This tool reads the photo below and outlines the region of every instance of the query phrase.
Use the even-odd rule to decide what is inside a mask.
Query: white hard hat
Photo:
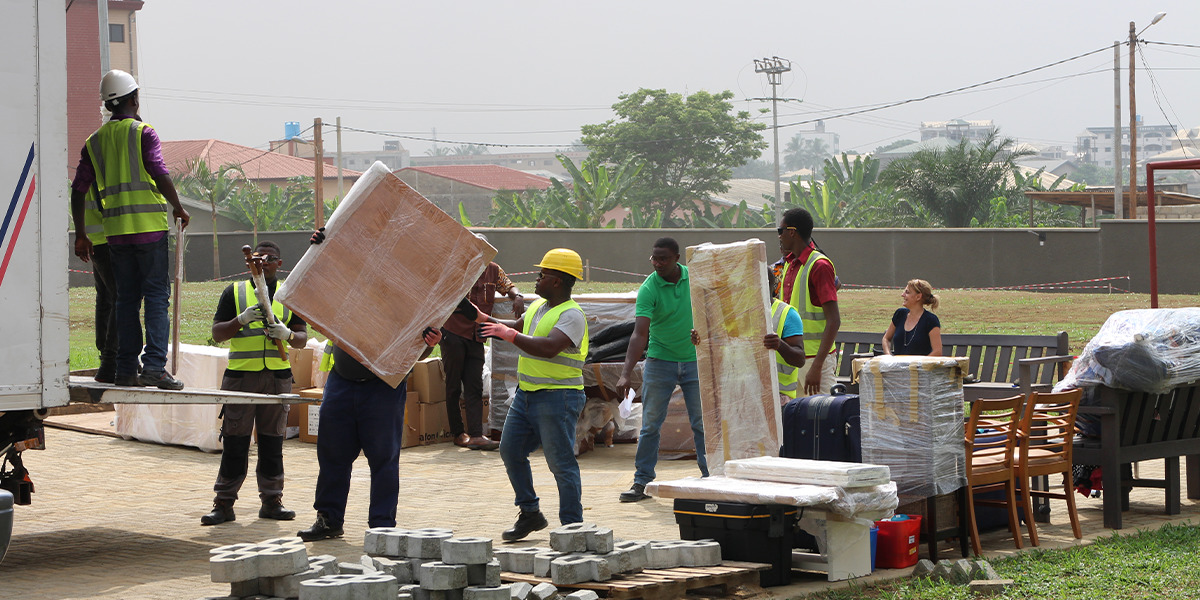
[[[103,76],[100,88],[102,102],[105,102],[123,97],[138,89],[138,85],[135,79],[127,72],[120,70],[112,70]]]

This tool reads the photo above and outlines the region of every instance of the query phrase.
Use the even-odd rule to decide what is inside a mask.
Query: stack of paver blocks
[[[591,581],[607,581],[613,574],[638,572],[646,568],[671,568],[683,566],[712,566],[721,564],[721,547],[713,540],[689,541],[680,540],[664,541],[615,541],[612,530],[588,523],[575,523],[550,531],[551,548],[522,548],[496,551],[501,568],[506,571],[550,578],[557,585],[568,585]],[[525,598],[514,592],[514,598]]]
[[[301,581],[338,573],[336,557],[325,555],[309,557],[304,543],[296,536],[268,540],[255,544],[245,543],[222,546],[209,551],[212,582],[229,583],[231,587],[229,598],[299,598]]]

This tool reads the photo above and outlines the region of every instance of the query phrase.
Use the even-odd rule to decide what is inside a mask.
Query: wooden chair
[[[1074,496],[1072,472],[1072,452],[1076,418],[1083,390],[1076,389],[1058,393],[1032,393],[1023,413],[1018,433],[1019,443],[1017,453],[1017,478],[1026,516],[1033,514],[1033,497],[1062,499],[1066,502],[1074,536],[1077,540],[1082,538]],[[1061,473],[1063,480],[1063,493],[1034,489],[1032,485],[1034,477],[1047,476]],[[1034,519],[1026,518],[1031,545],[1038,546],[1039,542]]]
[[[973,550],[976,555],[983,555],[975,515],[975,504],[1002,506],[1007,508],[1010,529],[1017,549],[1023,548],[1017,513],[1016,476],[1016,463],[1015,458],[1018,431],[1024,396],[1015,396],[1010,398],[996,399],[979,399],[972,402],[971,413],[965,429],[967,486],[967,516]],[[1005,498],[1001,500],[976,500],[974,494],[1004,489]]]

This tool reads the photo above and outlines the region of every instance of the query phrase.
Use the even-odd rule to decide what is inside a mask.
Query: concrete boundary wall
[[[899,286],[911,278],[926,278],[937,288],[1010,286],[1130,275],[1127,290],[1149,292],[1147,222],[1141,221],[1102,222],[1099,228],[1028,229],[817,229],[813,238],[834,260],[843,284]],[[665,235],[676,238],[681,248],[705,242],[725,243],[755,238],[768,242],[769,252],[775,248],[777,237],[774,229],[668,229],[660,230],[616,229],[580,230],[554,229],[473,229],[486,235],[499,252],[497,262],[510,272],[530,271],[549,248],[566,247],[576,250],[591,266],[643,274],[651,272],[649,257],[654,240]],[[1200,220],[1172,220],[1158,223],[1159,292],[1167,294],[1200,294]],[[185,273],[189,281],[212,280],[211,233],[190,234]],[[218,233],[222,275],[228,276],[245,270],[240,247],[253,241],[250,233]],[[306,249],[310,232],[259,233],[258,239],[275,240],[283,249],[285,269],[294,264]],[[628,276],[591,269],[593,280],[640,282],[645,275]],[[91,277],[85,273],[71,273],[71,285],[91,285]],[[70,269],[90,272],[90,267],[72,256]],[[1044,245],[1039,243],[1038,233],[1045,235]]]

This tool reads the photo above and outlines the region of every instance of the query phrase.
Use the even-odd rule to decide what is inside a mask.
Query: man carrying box
[[[220,298],[211,331],[212,339],[218,342],[230,340],[229,362],[220,389],[274,395],[290,393],[292,389],[292,372],[288,360],[280,357],[274,340],[284,340],[293,348],[303,348],[307,341],[307,326],[304,320],[273,299],[278,286],[277,271],[283,265],[279,245],[269,240],[257,244],[256,253],[264,257],[262,271],[272,303],[270,308],[278,319],[277,323],[267,325],[250,280],[237,282],[227,286]],[[215,525],[235,520],[233,506],[248,470],[248,454],[252,433],[257,423],[258,462],[256,470],[261,506],[259,518],[292,520],[296,513],[283,507],[281,500],[284,482],[282,447],[285,434],[288,406],[284,404],[229,404],[222,409],[223,452],[214,490],[216,494],[213,510],[201,518],[201,525]]]

